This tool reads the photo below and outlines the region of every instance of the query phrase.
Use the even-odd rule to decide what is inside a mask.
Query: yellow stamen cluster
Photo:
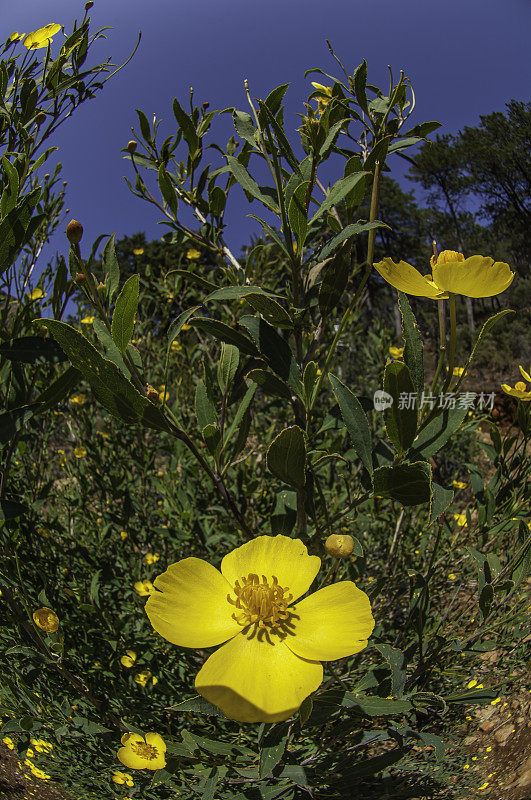
[[[448,250],[444,250],[436,257],[432,256],[430,261],[432,268],[436,264],[440,265],[450,263],[460,262],[464,262],[465,258],[463,254],[455,251]]]
[[[236,600],[231,599],[230,593],[227,597],[228,602],[240,609],[240,613],[233,613],[232,617],[239,624],[243,626],[254,624],[263,629],[267,626],[276,627],[282,624],[289,617],[288,606],[294,596],[288,593],[290,587],[281,587],[276,576],[272,576],[271,586],[263,574],[261,583],[258,574],[251,573],[246,577],[241,577],[241,583],[236,580],[233,592],[236,596]]]
[[[151,745],[144,742],[135,742],[131,744],[131,747],[136,754],[142,758],[149,760],[157,758],[158,754],[157,748]]]

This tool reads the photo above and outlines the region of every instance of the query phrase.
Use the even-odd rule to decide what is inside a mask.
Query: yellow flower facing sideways
[[[527,402],[531,401],[531,386],[529,387],[522,381],[518,381],[513,388],[506,384],[501,385],[502,390],[507,394],[520,400]],[[529,372],[524,370],[522,366],[518,366],[522,376],[527,383],[531,384],[531,368]]]
[[[373,265],[375,270],[389,283],[398,290],[411,295],[433,299],[447,299],[452,293],[474,298],[495,296],[506,290],[513,281],[514,275],[508,264],[501,262],[494,262],[493,258],[475,255],[465,259],[464,255],[455,251],[445,250],[440,253],[437,258],[431,257],[431,274],[425,276],[412,265],[404,261],[396,263],[388,257]]]
[[[29,50],[34,50],[46,47],[51,43],[54,35],[61,29],[61,25],[54,23],[50,23],[36,31],[29,33],[24,40],[23,45]]]
[[[273,537],[264,535],[247,542],[226,555],[221,562],[221,570],[198,558],[190,557],[173,564],[154,580],[155,592],[147,599],[146,612],[156,632],[177,646],[200,649],[223,645],[208,658],[196,677],[195,687],[199,694],[222,710],[227,717],[242,722],[273,722],[287,719],[298,709],[304,699],[318,688],[323,678],[322,661],[339,659],[363,650],[374,627],[369,598],[349,580],[328,585],[301,600],[310,587],[321,565],[320,557],[309,555],[302,541],[281,535]]]
[[[160,735],[153,732],[148,732],[144,737],[138,734],[130,733],[124,734],[121,739],[122,747],[118,750],[117,757],[122,764],[131,769],[146,769],[153,770],[163,769],[166,765],[166,761],[165,757],[166,747],[165,743]]]
[[[399,359],[403,357],[404,351],[404,347],[393,346],[389,346],[389,355],[394,359]]]

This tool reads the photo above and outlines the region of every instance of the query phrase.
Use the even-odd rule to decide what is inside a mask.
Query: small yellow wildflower
[[[93,323],[95,318],[94,315],[91,315],[83,317],[80,321],[82,325],[83,324],[89,325]]]
[[[464,770],[468,770],[470,767],[470,765],[469,764],[465,764],[463,767]]]
[[[143,254],[144,252],[144,248],[142,247],[138,248],[133,249],[133,254],[137,256],[139,256]]]
[[[8,41],[10,43],[19,40],[25,37],[25,33],[20,33],[17,31],[15,31],[9,36]]]
[[[312,82],[313,87],[318,90],[319,94],[316,98],[318,105],[318,111],[321,115],[330,101],[332,94],[332,86],[326,86],[316,82]]]
[[[182,350],[182,346],[178,340],[174,340],[170,346],[170,350],[173,352],[178,352]]]
[[[61,25],[54,23],[50,23],[36,31],[29,33],[24,40],[23,45],[29,50],[39,49],[48,46],[51,42],[55,34],[61,29]]]
[[[150,565],[157,562],[160,558],[160,554],[156,552],[154,553],[147,553],[144,558],[144,563],[148,565]]]
[[[526,384],[522,381],[518,381],[515,385],[514,389],[505,383],[501,385],[502,390],[507,394],[525,402],[531,401],[531,388],[528,389]],[[525,371],[523,367],[518,366],[522,376],[526,382],[531,383],[531,368],[529,372]]]
[[[456,521],[458,526],[461,527],[466,527],[467,525],[467,519],[466,514],[460,513],[462,514],[456,513],[455,512],[453,516]]]
[[[15,746],[14,743],[10,737],[7,736],[2,739],[2,742],[9,748],[7,749],[13,750]]]
[[[74,405],[84,405],[86,401],[86,396],[82,393],[72,395],[69,399],[69,402],[73,404]]]
[[[374,269],[389,283],[397,289],[411,295],[432,299],[446,299],[455,294],[471,297],[490,297],[501,293],[507,289],[515,277],[508,264],[501,262],[495,262],[492,258],[475,255],[465,259],[463,254],[454,251],[444,250],[436,257],[431,258],[432,275],[425,276],[412,265],[404,261],[397,263],[387,257],[374,265]]]
[[[472,680],[467,684],[467,688],[470,689],[476,687],[478,684],[477,680]]]
[[[196,260],[200,258],[201,254],[201,252],[194,248],[189,248],[186,254],[186,258],[189,260]]]
[[[29,292],[27,296],[30,301],[33,301],[44,298],[46,295],[41,287],[36,287],[30,292]]]
[[[137,657],[135,652],[131,650],[127,650],[125,655],[122,656],[120,660],[122,665],[128,669],[133,666],[135,662]]]
[[[74,449],[74,453],[75,457],[79,459],[83,458],[87,455],[87,451],[85,447],[83,446],[76,446]]]
[[[161,385],[158,390],[158,395],[161,402],[167,402],[167,401],[169,397],[169,392],[166,388],[165,385]]]
[[[166,750],[165,742],[159,734],[152,732],[148,732],[144,737],[133,733],[127,733],[123,735],[121,739],[122,747],[118,750],[117,757],[120,762],[125,766],[132,769],[148,769],[153,771],[164,768],[166,764],[165,754]]]
[[[149,669],[142,670],[142,672],[135,674],[134,679],[135,682],[143,687],[145,687],[148,682],[152,676],[152,674]]]
[[[157,477],[160,478],[164,477],[164,472],[162,470],[158,470],[160,471],[157,471]]]
[[[137,591],[140,596],[148,596],[154,591],[154,587],[151,581],[147,580],[143,580],[141,581],[137,581],[134,585],[135,590]]]
[[[453,377],[457,377],[458,378],[462,376],[464,372],[464,367],[461,367],[457,366],[453,368],[453,372],[452,373]]]
[[[494,749],[493,748],[492,746],[488,746],[486,749],[486,752],[490,752]]]
[[[32,616],[36,626],[48,633],[52,633],[57,631],[59,627],[59,619],[56,613],[51,609],[47,607],[42,607],[34,611]]]
[[[448,579],[452,581],[455,580],[456,580],[457,576],[455,573],[449,573],[448,575]]]
[[[53,744],[42,739],[30,739],[30,742],[34,747],[37,752],[42,753],[42,752],[46,753],[50,752],[53,748]]]
[[[489,785],[489,782],[487,781],[482,784],[482,785],[478,787],[478,791],[482,791],[486,789]]]
[[[494,706],[500,702],[501,702],[501,697],[497,697],[497,698],[491,701],[490,704]]]
[[[390,346],[389,349],[389,353],[392,358],[397,359],[402,358],[404,353],[404,347]]]
[[[125,531],[121,531],[120,534],[121,540],[124,541],[128,538],[129,534]]]
[[[453,487],[460,490],[464,489],[467,487],[467,483],[462,481],[454,480],[452,483]]]
[[[126,773],[119,771],[115,771],[112,776],[111,779],[114,783],[119,784],[124,784],[130,787],[134,786],[133,777]]]

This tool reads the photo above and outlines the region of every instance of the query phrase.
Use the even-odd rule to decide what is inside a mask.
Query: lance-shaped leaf
[[[347,242],[326,264],[322,273],[322,281],[319,293],[319,306],[322,316],[326,317],[338,304],[346,287],[351,269],[351,247]]]
[[[343,418],[353,444],[354,449],[369,473],[373,471],[371,436],[368,420],[358,399],[335,375],[328,375]]]
[[[139,274],[133,274],[125,283],[116,301],[111,326],[111,334],[114,341],[122,354],[126,351],[127,347],[132,336],[138,304],[139,288]]]
[[[4,272],[16,259],[21,249],[31,236],[35,228],[31,224],[33,211],[40,198],[41,190],[36,189],[27,195],[9,211],[0,223],[0,274]]]
[[[436,417],[428,423],[425,427],[421,429],[411,448],[411,458],[429,458],[442,448],[452,435],[460,426],[464,420],[468,411],[468,407],[461,408],[457,406],[452,409],[445,409]]]
[[[35,364],[36,363],[56,363],[65,361],[67,358],[60,346],[52,339],[35,336],[25,336],[3,343],[0,347],[0,354],[11,361],[18,362]]]
[[[254,179],[243,165],[234,156],[226,155],[227,161],[230,170],[238,182],[247,193],[261,202],[272,211],[277,214],[279,213],[278,207],[268,195],[264,194]]]
[[[429,524],[430,524],[436,520],[449,506],[453,499],[454,490],[443,487],[434,481],[432,481],[432,496],[430,506]]]
[[[286,340],[279,335],[275,329],[264,320],[257,317],[243,316],[239,322],[249,331],[258,349],[266,358],[271,368],[295,393],[300,395],[302,388],[302,378],[300,369]]]
[[[431,469],[429,464],[425,462],[415,462],[411,464],[404,464],[393,466],[382,466],[373,471],[374,494],[394,498],[404,506],[410,506],[430,502],[431,496]]]
[[[393,399],[393,403],[384,410],[384,417],[387,434],[397,449],[399,453],[403,453],[409,448],[415,437],[417,425],[416,391],[408,367],[402,361],[392,361],[386,365],[384,376],[384,389]]]
[[[225,392],[231,385],[234,379],[239,363],[239,351],[237,347],[229,344],[222,343],[220,358],[218,364],[218,382],[222,391]]]
[[[256,356],[258,352],[253,342],[239,331],[223,322],[214,319],[202,317],[195,317],[190,319],[188,324],[197,329],[205,332],[214,338],[220,341],[236,345],[242,353],[247,355]]]
[[[195,404],[196,414],[199,426],[202,432],[208,425],[216,426],[217,418],[215,407],[209,395],[204,382],[200,380],[197,385],[196,391]]]
[[[247,373],[246,377],[259,385],[266,395],[291,399],[292,393],[289,387],[274,374],[266,370],[260,368],[256,368]]]
[[[115,364],[103,357],[89,341],[78,331],[66,323],[54,320],[43,319],[39,321],[53,336],[67,355],[73,367],[79,370],[90,385],[96,396],[105,408],[115,416],[131,424],[139,424],[159,430],[169,430],[169,427],[161,411],[157,408],[128,381]]]
[[[107,277],[106,281],[109,300],[111,300],[118,288],[120,280],[120,273],[118,261],[116,256],[115,243],[115,234],[112,234],[106,243],[103,251],[102,260],[103,268]]]
[[[358,223],[353,223],[348,225],[339,233],[329,241],[327,243],[320,252],[318,256],[319,261],[323,260],[333,253],[339,246],[343,242],[355,236],[368,231],[374,228],[386,228],[390,227],[381,222],[375,221],[376,222]]]
[[[365,172],[358,172],[350,175],[337,181],[330,190],[327,196],[317,211],[311,219],[308,225],[311,225],[327,211],[340,202],[360,181],[364,180]]]
[[[301,251],[304,245],[308,228],[308,224],[306,206],[306,198],[309,182],[301,182],[291,196],[288,208],[288,218],[291,229],[295,236],[299,252]]]
[[[297,426],[293,426],[282,431],[272,442],[267,453],[267,466],[273,474],[292,487],[302,489],[305,483],[306,448],[303,431]]]
[[[403,337],[405,342],[404,355],[404,361],[409,370],[417,393],[417,397],[420,398],[424,389],[423,344],[420,332],[406,294],[398,292],[398,302],[402,320]]]

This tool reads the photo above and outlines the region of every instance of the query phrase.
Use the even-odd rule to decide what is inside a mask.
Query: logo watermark
[[[470,410],[474,407],[481,411],[494,409],[495,391],[489,393],[481,392],[477,394],[473,392],[464,392],[458,393],[454,392],[434,394],[423,392],[418,399],[416,392],[400,392],[398,400],[398,409],[405,410],[427,406],[431,409],[439,408],[444,410],[458,408]],[[393,396],[382,390],[377,390],[373,396],[374,408],[378,411],[383,411],[393,405]]]

